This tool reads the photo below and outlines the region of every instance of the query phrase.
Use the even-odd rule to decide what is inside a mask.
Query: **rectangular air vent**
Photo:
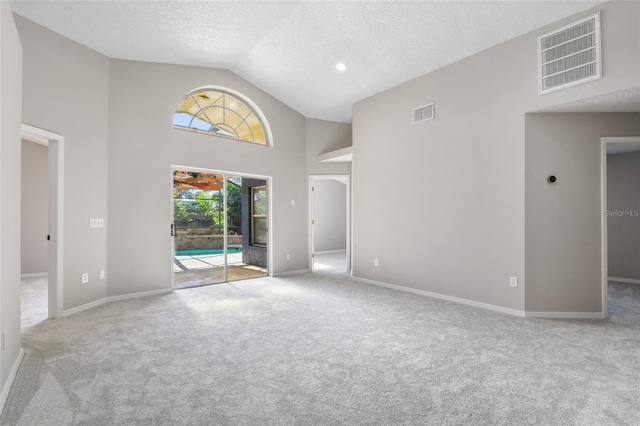
[[[419,123],[424,121],[434,119],[434,103],[430,103],[413,109],[413,124]]]
[[[596,14],[558,29],[539,37],[538,46],[539,93],[543,94],[591,81],[601,77],[600,30],[600,15]]]

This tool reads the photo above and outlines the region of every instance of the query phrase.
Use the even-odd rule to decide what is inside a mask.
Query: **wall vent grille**
[[[434,103],[430,103],[413,109],[412,120],[413,124],[419,123],[425,121],[430,120],[434,118]]]
[[[539,93],[544,94],[601,78],[600,29],[600,17],[599,13],[557,29],[538,38],[538,46]]]

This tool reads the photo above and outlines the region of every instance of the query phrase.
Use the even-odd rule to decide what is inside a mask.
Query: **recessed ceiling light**
[[[345,64],[340,62],[341,63],[336,64],[336,69],[341,72],[344,72],[347,68]]]

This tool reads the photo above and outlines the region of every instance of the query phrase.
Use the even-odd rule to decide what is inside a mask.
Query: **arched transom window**
[[[214,89],[200,89],[188,94],[178,106],[174,115],[174,127],[179,129],[190,130],[262,145],[269,145],[268,134],[262,119],[256,109],[238,95],[218,88]]]

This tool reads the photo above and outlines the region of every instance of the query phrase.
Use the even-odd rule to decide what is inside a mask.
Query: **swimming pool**
[[[204,255],[221,254],[225,253],[223,249],[196,249],[192,250],[186,250],[176,251],[175,254],[177,256],[189,256]],[[243,251],[241,247],[235,248],[237,247],[230,247],[228,250],[229,253],[239,253]]]

